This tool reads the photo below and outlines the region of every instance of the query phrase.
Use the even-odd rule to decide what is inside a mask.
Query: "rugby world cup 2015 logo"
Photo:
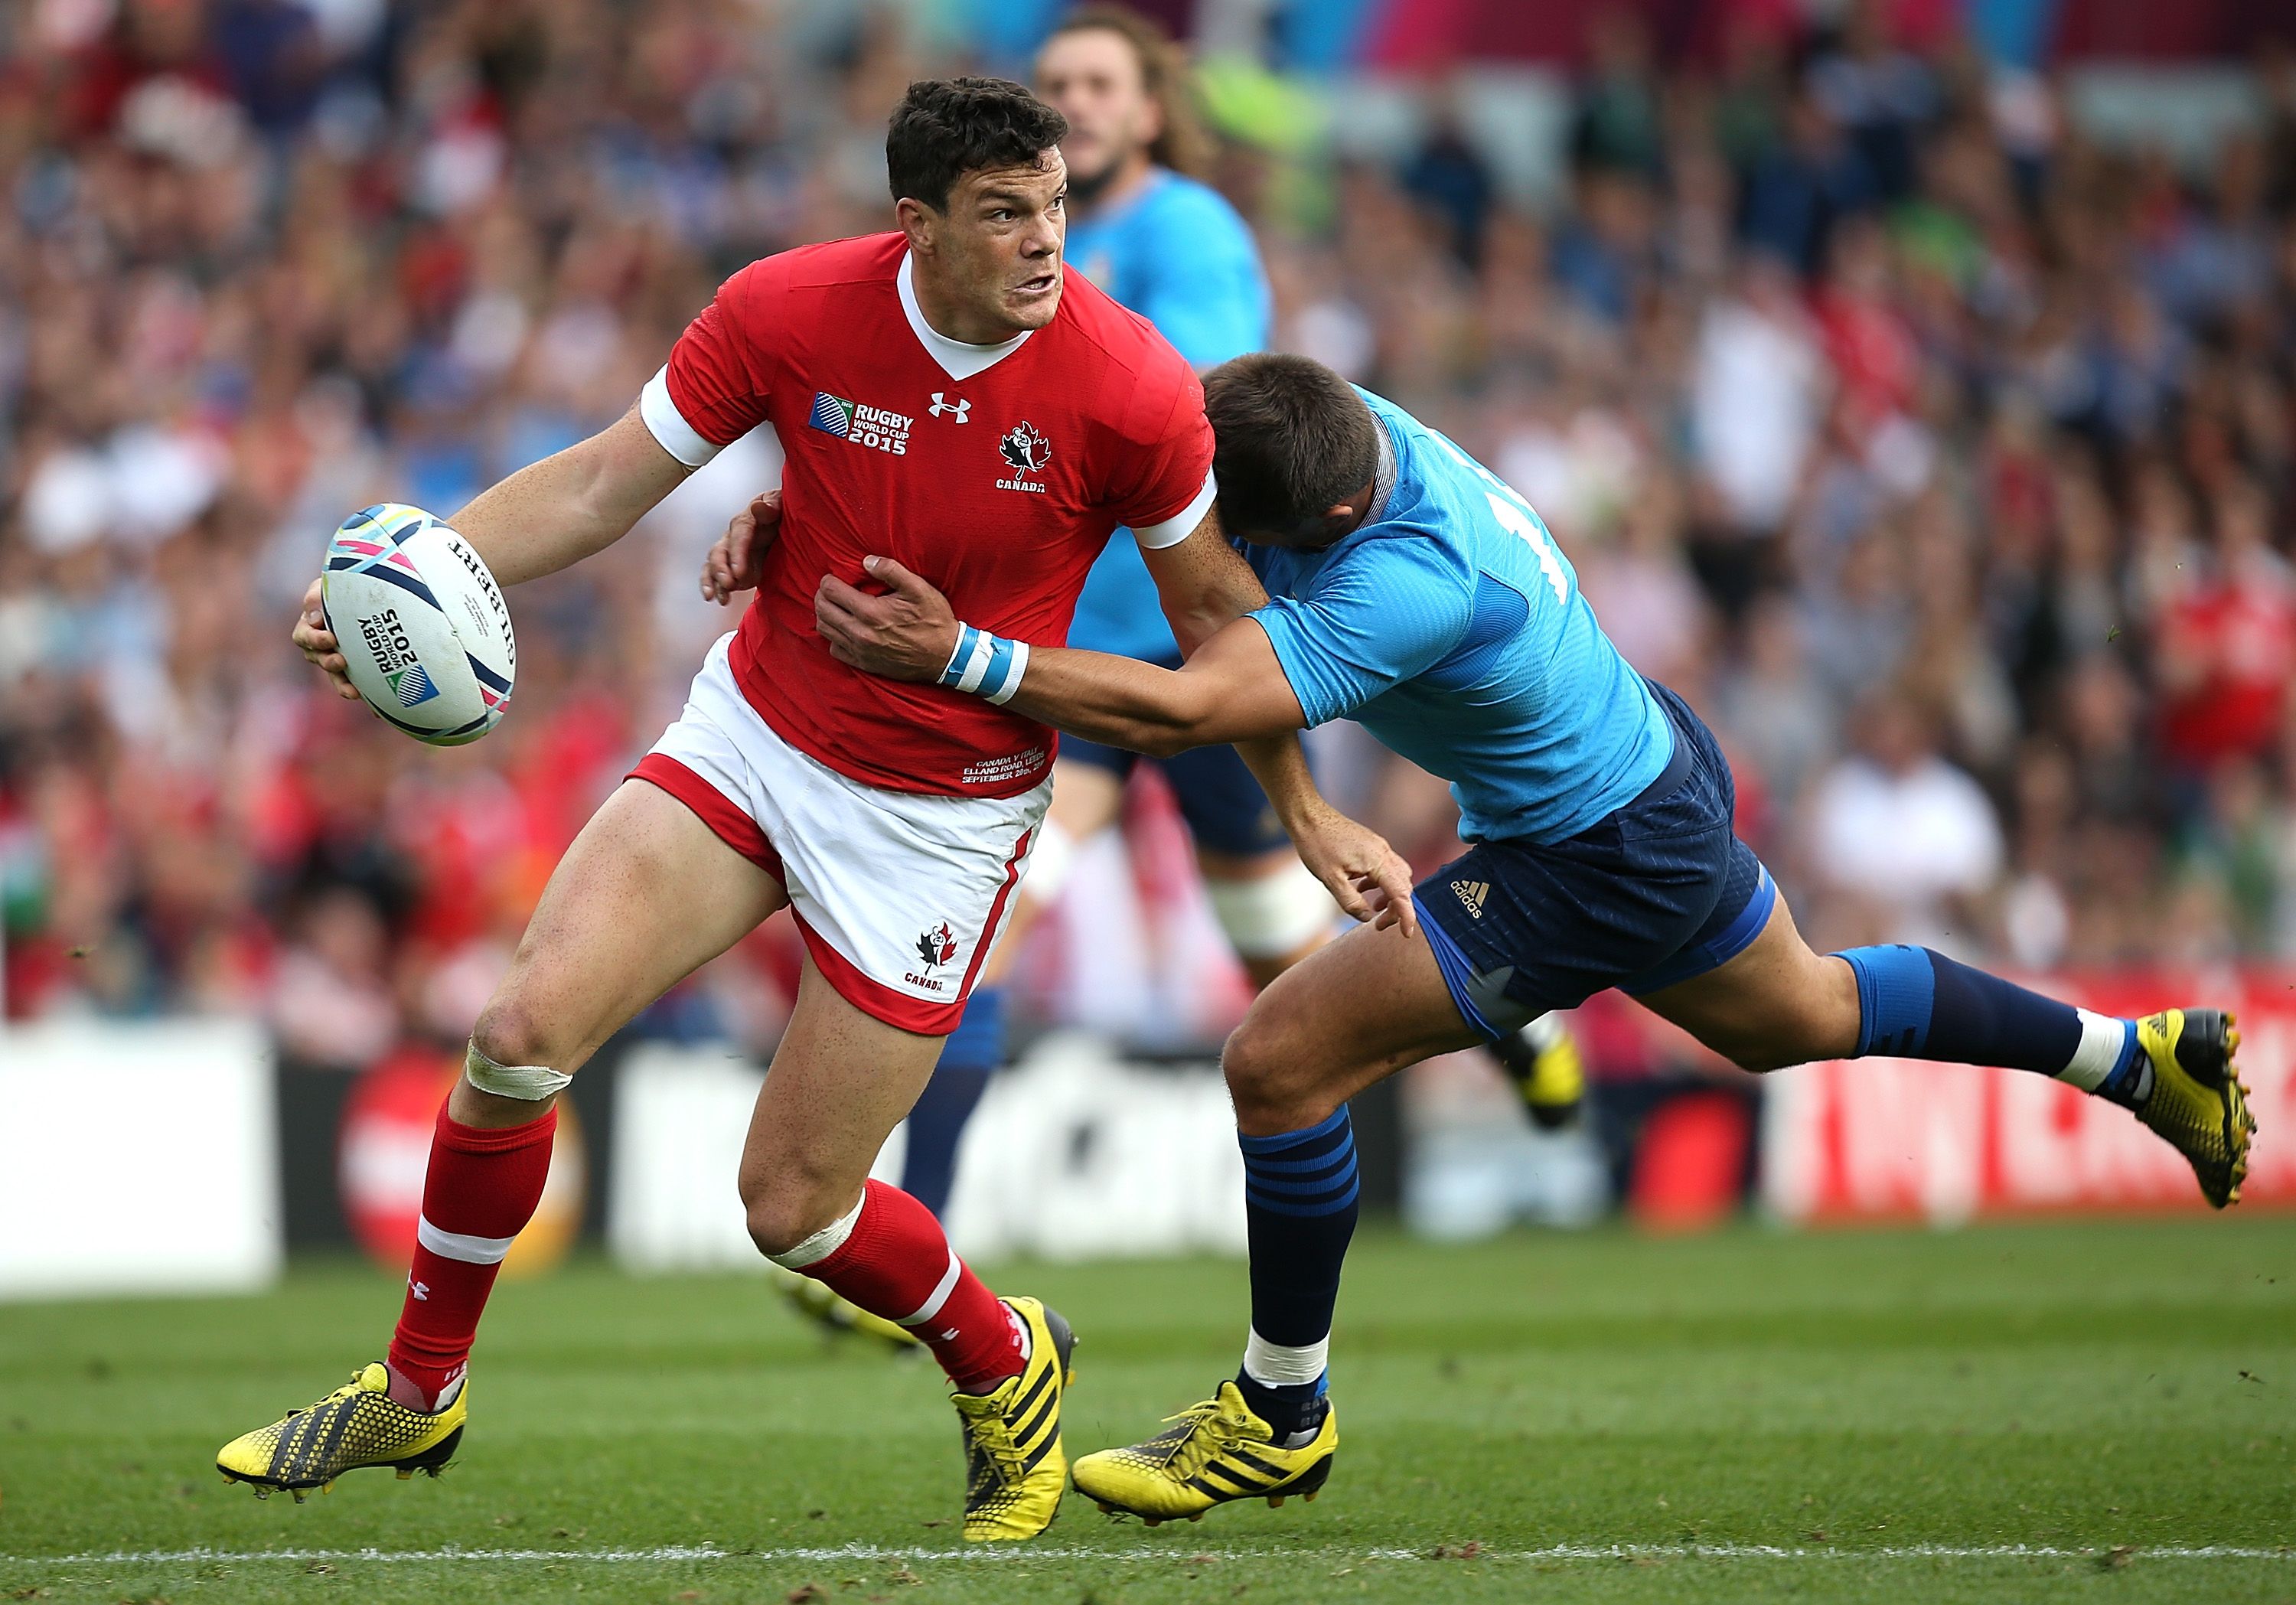
[[[1024,420],[1004,433],[998,441],[998,453],[1004,464],[1013,471],[1013,477],[1000,478],[996,481],[997,487],[1040,494],[1047,490],[1045,485],[1026,476],[1040,475],[1052,455],[1047,438],[1031,423]]]
[[[824,392],[817,392],[807,421],[811,428],[857,445],[871,447],[895,455],[905,455],[914,420],[909,416]]]

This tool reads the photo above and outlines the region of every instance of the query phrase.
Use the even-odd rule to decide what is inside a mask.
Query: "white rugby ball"
[[[500,587],[479,554],[456,532],[418,507],[382,503],[356,513],[340,524],[328,548],[323,583],[323,612],[346,660],[349,681],[378,716],[409,735],[435,746],[457,746],[475,741],[501,722],[515,684],[516,651],[512,620]]]

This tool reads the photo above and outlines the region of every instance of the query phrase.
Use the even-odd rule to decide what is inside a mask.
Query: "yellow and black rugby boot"
[[[231,1441],[217,1454],[217,1468],[229,1481],[250,1483],[258,1499],[284,1487],[301,1503],[311,1488],[325,1489],[344,1471],[370,1467],[394,1469],[402,1481],[420,1470],[437,1478],[459,1445],[467,1415],[467,1383],[435,1414],[415,1411],[388,1397],[389,1374],[381,1363],[369,1363],[345,1385],[313,1404]]]
[[[1277,1445],[1268,1424],[1251,1411],[1233,1380],[1223,1382],[1215,1396],[1170,1418],[1166,1430],[1138,1445],[1092,1453],[1078,1460],[1073,1473],[1078,1490],[1095,1501],[1103,1513],[1122,1511],[1141,1517],[1150,1527],[1181,1518],[1195,1520],[1218,1504],[1259,1498],[1276,1507],[1295,1494],[1312,1502],[1328,1478],[1338,1443],[1335,1410],[1326,1402],[1321,1422],[1298,1444]]]
[[[962,1535],[970,1542],[1020,1541],[1037,1536],[1053,1522],[1068,1483],[1068,1463],[1061,1441],[1061,1407],[1065,1388],[1073,1383],[1075,1336],[1063,1318],[1034,1298],[1016,1297],[1002,1300],[1028,1328],[1031,1351],[1023,1371],[986,1396],[953,1393],[967,1454],[967,1483]]]
[[[1552,1011],[1537,1018],[1493,1044],[1493,1049],[1521,1099],[1532,1123],[1542,1130],[1558,1130],[1572,1123],[1582,1108],[1586,1089],[1585,1065],[1578,1044],[1567,1027]]]
[[[859,1336],[876,1340],[901,1355],[921,1355],[924,1348],[908,1330],[893,1322],[859,1308],[816,1280],[774,1265],[772,1279],[785,1300],[801,1317],[832,1337]]]
[[[2237,1202],[2247,1171],[2250,1140],[2257,1129],[2234,1060],[2241,1036],[2232,1013],[2207,1009],[2169,1010],[2137,1020],[2138,1041],[2148,1060],[2137,1073],[2149,1077],[2150,1088],[2140,1085],[2128,1101],[2140,1121],[2179,1150],[2191,1166],[2207,1200],[2219,1209]]]

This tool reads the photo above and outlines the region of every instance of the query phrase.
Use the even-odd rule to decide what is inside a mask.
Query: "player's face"
[[[1123,36],[1102,27],[1057,34],[1045,47],[1037,61],[1037,94],[1066,117],[1070,129],[1061,148],[1075,181],[1086,188],[1101,184],[1152,143],[1160,130],[1160,110],[1146,90],[1137,52]]]
[[[953,187],[934,232],[935,273],[947,296],[962,304],[972,320],[1014,332],[1046,326],[1056,314],[1062,286],[1062,251],[1065,237],[1066,170],[1057,150],[1047,151],[1043,165],[966,172]]]

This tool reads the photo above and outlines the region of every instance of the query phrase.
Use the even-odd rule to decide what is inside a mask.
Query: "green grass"
[[[1695,1241],[1520,1235],[1475,1248],[1432,1248],[1370,1233],[1352,1261],[1335,1354],[1344,1450],[1318,1503],[1223,1510],[1200,1526],[1113,1525],[1074,1495],[1044,1544],[1021,1552],[954,1554],[960,1462],[954,1421],[930,1372],[857,1345],[824,1348],[751,1279],[628,1280],[594,1264],[498,1290],[481,1346],[463,1460],[439,1483],[359,1474],[305,1507],[226,1486],[209,1463],[221,1440],[313,1396],[377,1351],[398,1299],[390,1279],[343,1265],[310,1267],[263,1298],[0,1307],[0,1596],[109,1601],[596,1599],[681,1601],[826,1600],[969,1601],[1742,1600],[2296,1601],[2296,1555],[2198,1556],[2194,1548],[2296,1546],[2296,1218],[2250,1218],[1788,1237],[1746,1230]],[[1244,1272],[1232,1263],[1004,1268],[992,1282],[1048,1296],[1084,1339],[1066,1428],[1072,1452],[1134,1437],[1232,1367],[1243,1326]],[[532,1559],[375,1560],[344,1552],[545,1551]],[[685,1559],[586,1559],[668,1545],[726,1552]],[[200,1560],[35,1559],[201,1548]]]

